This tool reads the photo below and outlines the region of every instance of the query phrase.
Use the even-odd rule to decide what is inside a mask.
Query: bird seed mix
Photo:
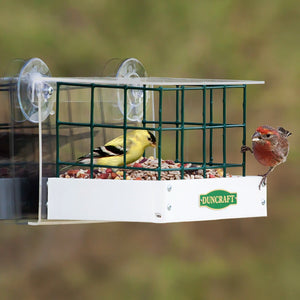
[[[145,169],[154,169],[158,168],[158,159],[151,157],[147,158],[143,157],[128,166],[134,168],[132,169],[126,170],[126,180],[158,180],[158,171],[152,170],[142,170]],[[161,160],[161,169],[165,169],[167,171],[161,171],[161,180],[174,180],[181,179],[181,169],[181,164],[173,161],[174,160]],[[116,168],[104,168],[100,167],[93,170],[93,177],[96,179],[105,179],[124,180],[124,170]],[[184,172],[183,179],[200,179],[205,178],[204,173],[202,169],[195,169],[201,166],[188,163],[184,165]],[[71,169],[60,175],[61,178],[84,178],[86,179],[90,178],[90,169]],[[218,178],[223,177],[223,169],[206,169],[206,178]],[[226,173],[226,177],[233,177],[228,173]]]

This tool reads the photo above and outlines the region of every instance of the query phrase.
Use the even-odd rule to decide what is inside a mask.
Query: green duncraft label
[[[216,190],[208,193],[204,195],[200,195],[200,207],[205,206],[206,206],[213,209],[222,209],[234,204],[237,204],[237,193],[231,193],[227,191],[223,190]]]

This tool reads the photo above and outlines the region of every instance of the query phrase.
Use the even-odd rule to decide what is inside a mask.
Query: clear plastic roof
[[[74,83],[84,83],[107,84],[117,84],[139,85],[147,85],[160,86],[189,85],[193,86],[197,85],[233,85],[264,84],[264,81],[244,80],[205,79],[185,78],[179,78],[157,77],[141,77],[137,78],[127,77],[118,77],[120,78],[112,77],[48,77],[45,81],[50,81]]]

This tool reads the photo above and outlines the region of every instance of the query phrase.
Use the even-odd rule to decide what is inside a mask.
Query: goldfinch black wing
[[[123,148],[118,147],[111,145],[107,145],[109,146],[102,146],[98,147],[93,150],[93,157],[95,158],[108,157],[112,156],[123,155],[124,153],[124,152]],[[84,156],[80,157],[79,156],[79,160],[85,159],[86,158],[90,158],[91,154],[90,153]]]

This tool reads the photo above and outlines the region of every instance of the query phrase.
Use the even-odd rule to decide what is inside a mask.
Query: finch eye
[[[268,139],[271,135],[272,134],[266,134],[266,136]]]

